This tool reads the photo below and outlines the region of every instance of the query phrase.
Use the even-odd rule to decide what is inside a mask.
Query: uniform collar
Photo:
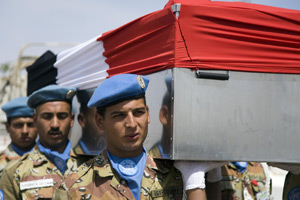
[[[108,156],[105,148],[103,151],[102,149],[102,153],[95,157],[93,161],[94,166],[93,166],[95,171],[97,171],[97,173],[100,177],[104,177],[113,176],[113,169],[108,158]],[[169,160],[165,160],[157,159],[152,158],[148,153],[147,155],[146,168],[155,173],[159,172],[160,173],[165,174],[170,172],[169,168],[170,162]]]
[[[34,167],[44,164],[42,163],[46,163],[49,162],[51,166],[49,167],[54,167],[54,165],[51,161],[50,163],[48,159],[43,153],[42,154],[38,147],[38,145],[34,145],[36,146],[34,147],[32,152],[30,153],[32,156],[33,161],[33,165]],[[71,157],[73,158],[77,158],[78,156],[78,154],[77,156],[71,148],[70,153],[70,159]]]
[[[3,151],[3,153],[5,156],[9,161],[17,159],[20,157],[14,150],[11,145],[10,143],[7,148]]]
[[[238,169],[235,165],[230,162],[228,163],[228,167],[234,170],[238,171]],[[248,165],[253,166],[253,162],[248,162],[247,161]]]
[[[77,155],[85,155],[85,153],[84,153],[82,148],[81,147],[79,143],[73,148],[74,153]]]

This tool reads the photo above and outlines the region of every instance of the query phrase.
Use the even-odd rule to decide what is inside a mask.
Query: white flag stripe
[[[95,88],[99,86],[102,81],[106,79],[107,78],[98,78],[96,79],[88,80],[84,82],[80,82],[80,84],[78,84],[78,88],[82,89],[82,90],[86,89]]]
[[[105,62],[105,58],[101,55],[99,55],[99,52],[94,52],[89,55],[82,55],[78,60],[78,57],[68,63],[65,64],[61,66],[60,71],[60,72],[57,77],[60,81],[65,82],[65,81],[70,79],[71,78],[76,78],[98,72],[99,71],[106,71],[108,68],[106,63]]]
[[[100,84],[101,80],[105,79],[109,74],[105,71],[110,68],[105,62],[105,57],[101,54],[104,52],[103,43],[100,41],[96,41],[97,37],[90,40],[70,49],[64,51],[58,54],[56,63],[54,65],[58,71],[57,80],[57,84],[62,85],[70,86],[74,86],[80,89],[87,89],[96,87]]]
[[[79,44],[74,47],[70,48],[59,53],[59,55],[57,55],[57,59],[59,59],[55,62],[59,64],[61,63],[62,65],[65,57],[66,58],[70,55],[75,53],[75,52],[79,51],[84,48],[88,48],[90,43],[94,43],[98,37],[99,37],[102,35],[95,37],[85,42]]]
[[[66,67],[70,62],[76,62],[80,61],[83,62],[86,60],[82,60],[81,61],[82,57],[86,57],[90,55],[96,54],[96,53],[101,55],[101,52],[103,52],[103,47],[102,49],[100,44],[99,46],[100,43],[95,40],[94,41],[87,43],[85,43],[85,46],[81,45],[80,44],[80,49],[79,47],[75,48],[71,51],[72,50],[67,50],[68,52],[66,53],[62,52],[57,55],[57,60],[55,64],[56,65],[60,66],[62,68],[68,68]],[[69,59],[72,58],[71,60]]]
[[[59,85],[71,86],[75,86],[81,89],[87,89],[97,87],[100,83],[101,81],[105,79],[107,75],[106,71],[101,71],[103,72],[97,72],[89,75],[83,76],[79,77],[81,78],[73,79],[62,83]],[[87,85],[90,84],[92,85]]]

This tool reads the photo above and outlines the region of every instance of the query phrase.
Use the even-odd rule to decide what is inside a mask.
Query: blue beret
[[[47,102],[54,101],[64,101],[71,104],[72,102],[72,100],[76,92],[76,88],[72,87],[65,87],[57,85],[50,85],[45,87],[44,87],[34,92],[30,95],[27,104],[28,102],[28,106],[32,108],[36,108],[38,106]]]
[[[27,105],[27,103],[28,97],[19,97],[10,101],[2,106],[2,110],[6,113],[7,118],[16,117],[32,117],[33,113],[33,109],[29,108]]]
[[[115,102],[119,102],[126,99],[135,98],[133,97],[145,94],[149,81],[149,79],[145,76],[138,75],[132,74],[119,74],[121,75],[116,75],[109,78],[103,81],[103,83],[97,87],[88,103],[88,107],[101,107],[114,104]]]

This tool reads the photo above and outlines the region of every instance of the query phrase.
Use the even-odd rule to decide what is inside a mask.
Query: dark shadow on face
[[[96,125],[95,120],[96,108],[91,108],[87,107],[87,104],[94,91],[93,89],[88,89],[90,90],[81,90],[77,92],[77,97],[78,101],[80,104],[80,112],[77,117],[78,122],[82,129],[82,135],[80,139],[78,144],[76,145],[74,149],[76,154],[81,154],[98,155],[101,151],[102,149],[106,147],[106,141],[104,132],[98,129]]]
[[[173,122],[172,117],[172,109],[171,88],[171,81],[168,79],[166,79],[166,83],[167,89],[168,89],[163,98],[161,107],[159,113],[159,119],[162,125],[163,125],[162,132],[162,136],[160,141],[150,148],[149,153],[151,155],[156,158],[170,158],[170,151],[172,143],[171,141],[172,133]]]

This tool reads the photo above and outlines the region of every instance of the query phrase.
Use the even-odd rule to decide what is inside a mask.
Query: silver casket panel
[[[197,77],[195,71],[182,68],[175,68],[147,75],[150,81],[146,94],[146,100],[150,110],[150,121],[148,134],[145,144],[146,149],[151,151],[154,156],[177,160],[248,161],[282,162],[291,163],[300,163],[300,157],[298,157],[300,136],[298,132],[300,128],[300,91],[299,87],[300,75],[263,73],[256,73],[231,71],[229,80],[220,80],[219,75],[223,76],[227,72],[218,71],[212,72],[214,76],[209,76],[203,79]],[[72,131],[71,139],[73,147],[77,143],[81,135],[81,129],[76,119],[75,126]],[[74,102],[79,110],[78,102]]]
[[[149,75],[150,82],[146,97],[150,110],[151,121],[149,127],[148,137],[145,144],[148,150],[158,145],[163,157],[178,160],[209,160],[216,161],[220,160],[237,161],[261,161],[276,162],[299,163],[300,159],[298,155],[300,137],[298,133],[300,129],[300,92],[299,85],[300,75],[264,73],[236,72],[231,71],[229,80],[213,79],[197,78],[196,73],[190,69],[174,68]],[[167,96],[171,104],[167,114],[163,101]],[[217,71],[213,74],[217,75],[223,72]]]

